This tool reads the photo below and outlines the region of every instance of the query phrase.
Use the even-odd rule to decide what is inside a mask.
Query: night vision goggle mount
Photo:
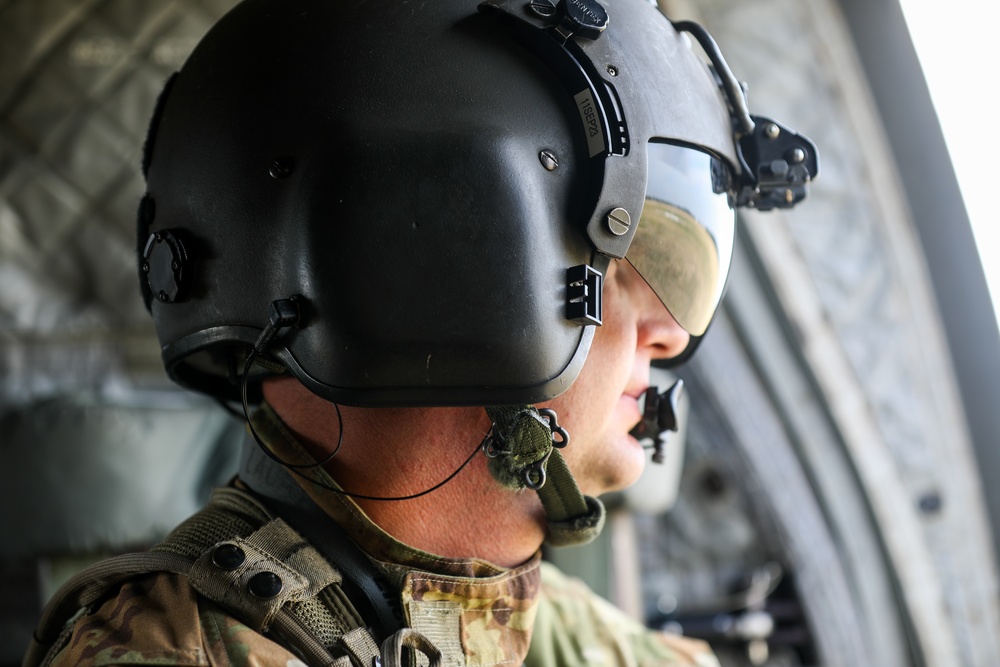
[[[736,189],[735,206],[754,208],[765,211],[774,208],[790,208],[806,197],[808,182],[817,177],[819,169],[817,148],[811,140],[766,117],[749,114],[744,90],[727,64],[717,44],[705,28],[691,21],[679,21],[672,23],[677,31],[687,32],[696,39],[712,63],[712,70],[728,102],[737,140],[736,145],[741,171]]]
[[[676,30],[688,33],[695,38],[710,60],[714,74],[728,102],[734,130],[740,173],[734,186],[735,194],[732,206],[766,210],[792,207],[807,196],[807,183],[818,176],[818,154],[815,144],[809,139],[766,117],[749,115],[744,89],[732,72],[711,35],[699,24],[689,21],[672,22]],[[571,47],[571,37],[597,41],[608,26],[609,17],[605,8],[596,0],[529,0],[525,7],[527,12],[548,23],[550,33],[563,47]],[[598,116],[611,143],[603,153],[607,155],[624,154],[628,149],[627,127],[620,115],[620,103],[614,98],[614,90],[606,81],[604,86],[595,86],[595,78],[587,70],[578,49],[573,49],[571,54],[579,73],[583,73],[587,84],[600,106]],[[488,0],[480,5],[481,10],[498,9],[509,3],[498,0]]]

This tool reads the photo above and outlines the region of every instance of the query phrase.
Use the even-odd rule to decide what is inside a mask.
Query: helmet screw
[[[625,235],[631,227],[631,217],[627,210],[619,207],[614,209],[608,214],[607,221],[608,226],[611,232],[617,236]]]
[[[538,17],[543,18],[550,18],[555,15],[556,7],[554,3],[549,0],[531,0],[528,4],[528,10]]]
[[[804,161],[806,157],[805,151],[798,147],[791,150],[788,155],[790,162],[795,163],[800,163]]]
[[[559,166],[558,159],[554,152],[546,148],[539,153],[539,159],[544,168],[549,171],[554,171]]]
[[[287,177],[291,172],[291,167],[289,163],[280,159],[274,159],[269,168],[269,175],[275,179],[281,179]]]
[[[764,129],[764,133],[766,137],[773,140],[777,138],[780,134],[780,128],[774,123],[768,123]]]
[[[150,266],[148,262],[143,262],[142,266],[141,267],[142,272],[147,273],[150,271]]]
[[[616,77],[618,75],[619,71],[617,67],[613,65],[609,65],[608,64],[607,69],[608,74],[612,77]]]

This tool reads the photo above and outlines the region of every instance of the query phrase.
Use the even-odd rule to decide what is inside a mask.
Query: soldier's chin
[[[593,488],[589,489],[581,488],[586,495],[598,496],[605,493],[622,491],[636,483],[642,474],[646,464],[646,456],[645,451],[635,438],[629,435],[624,435],[613,447],[612,457],[604,463],[600,475],[595,476]]]
[[[627,471],[625,471],[615,491],[621,491],[635,484],[641,477],[647,463],[647,456],[645,450],[629,435],[629,439],[633,441],[636,454],[631,462]]]

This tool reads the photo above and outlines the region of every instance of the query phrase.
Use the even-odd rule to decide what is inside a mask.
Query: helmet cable
[[[721,86],[732,108],[732,118],[743,134],[751,134],[755,127],[755,121],[751,116],[748,108],[745,94],[742,87],[723,56],[717,43],[704,27],[697,23],[690,21],[677,21],[672,24],[677,31],[689,33],[697,40],[713,65],[720,79]]]
[[[333,486],[311,475],[305,474],[304,469],[321,468],[331,461],[338,453],[343,445],[344,431],[342,415],[338,404],[334,403],[339,425],[338,441],[334,450],[321,461],[308,464],[293,464],[281,458],[265,444],[256,430],[250,415],[248,392],[249,375],[255,361],[266,349],[280,331],[292,326],[299,326],[301,317],[299,305],[300,297],[293,296],[287,299],[279,299],[271,303],[269,321],[247,356],[241,381],[241,392],[243,415],[250,434],[262,452],[272,460],[303,479],[333,493],[357,499],[376,501],[400,501],[416,499],[437,490],[449,482],[470,463],[477,453],[484,450],[491,437],[492,429],[484,437],[462,464],[444,479],[429,488],[413,494],[398,496],[374,496],[347,491]]]
[[[554,545],[580,544],[590,541],[599,533],[604,522],[605,511],[602,503],[581,493],[558,449],[568,444],[569,434],[557,423],[555,413],[548,409],[541,413],[531,406],[486,409],[493,423],[489,430],[464,461],[445,478],[432,486],[417,493],[397,496],[376,496],[347,491],[305,472],[309,468],[321,468],[338,453],[343,443],[343,422],[339,408],[335,402],[340,428],[337,446],[325,459],[313,464],[293,464],[282,459],[263,442],[251,419],[248,396],[249,375],[255,361],[267,348],[279,332],[293,326],[301,326],[300,297],[287,298],[271,302],[269,321],[248,354],[241,383],[242,407],[248,430],[259,448],[266,456],[300,478],[335,494],[361,500],[378,501],[402,501],[415,499],[432,493],[451,481],[482,451],[487,457],[494,477],[509,486],[531,488],[537,492],[548,517],[549,542]],[[497,466],[510,469],[498,477]]]

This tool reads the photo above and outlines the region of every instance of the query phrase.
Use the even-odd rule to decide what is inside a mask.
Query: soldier
[[[770,120],[749,115],[742,91],[707,33],[694,23],[670,23],[644,0],[532,2],[336,3],[329,0],[245,0],[213,28],[160,95],[142,160],[147,186],[138,215],[139,279],[159,335],[166,370],[179,384],[215,397],[248,420],[248,442],[239,477],[152,551],[103,562],[70,582],[49,605],[25,664],[280,664],[387,665],[716,664],[705,645],[648,631],[539,560],[540,545],[583,543],[599,532],[605,515],[596,495],[629,485],[643,468],[643,450],[634,434],[658,432],[671,422],[669,403],[648,387],[651,361],[686,359],[704,335],[723,293],[732,252],[735,206],[788,207],[800,201],[818,166],[811,142]],[[689,35],[702,46],[711,67],[693,52]]]

